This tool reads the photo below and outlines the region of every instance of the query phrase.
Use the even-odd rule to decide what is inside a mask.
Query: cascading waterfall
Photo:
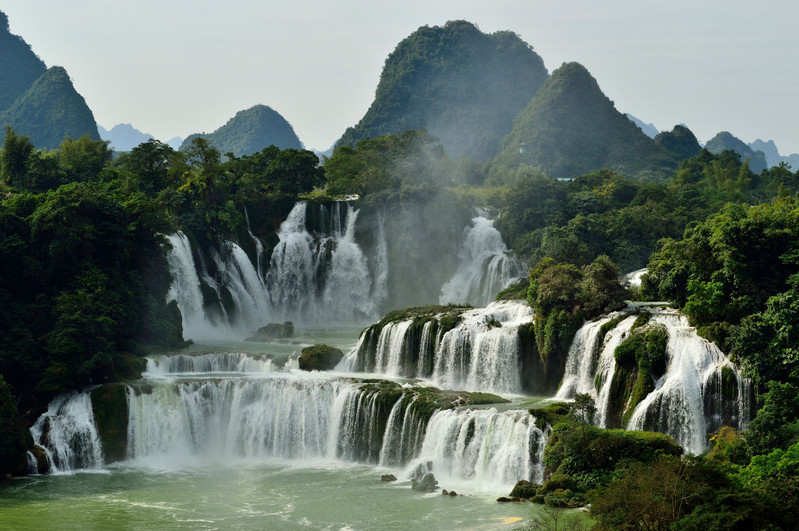
[[[60,395],[49,404],[48,411],[40,416],[31,428],[31,433],[36,444],[41,446],[45,449],[50,472],[66,472],[78,469],[93,469],[102,468],[104,464],[102,447],[94,421],[90,396],[88,392]]]
[[[384,296],[386,251],[384,244],[377,249],[377,282],[373,282],[367,258],[355,240],[355,229],[358,213],[351,204],[346,204],[346,217],[341,214],[342,202],[333,203],[327,224],[332,232],[325,234],[311,234],[306,225],[308,203],[298,202],[279,229],[278,236],[280,241],[273,251],[266,282],[273,306],[280,315],[280,320],[288,319],[299,322],[322,323],[346,323],[361,322],[374,318],[378,306]]]
[[[226,252],[226,258],[215,252],[211,254],[222,279],[223,285],[227,288],[234,300],[236,312],[236,321],[228,324],[240,334],[247,335],[250,331],[255,330],[267,322],[272,312],[267,291],[248,257],[241,247],[232,242],[225,242]]]
[[[453,329],[441,334],[440,330],[434,334],[432,320],[425,323],[421,330],[421,337],[414,340],[414,319],[387,323],[376,333],[370,328],[363,334],[358,344],[340,364],[339,369],[357,372],[364,371],[375,372],[392,376],[428,378],[444,388],[517,394],[522,392],[519,327],[533,320],[533,310],[527,305],[516,300],[491,303],[488,307],[463,311],[459,322]]]
[[[156,356],[148,358],[146,371],[150,377],[160,375],[164,375],[176,373],[199,373],[216,372],[231,373],[235,372],[250,373],[267,373],[274,372],[277,368],[271,359],[263,355],[255,355],[239,352],[216,352],[200,354],[181,354],[165,356]]]
[[[652,318],[665,326],[669,334],[667,350],[669,361],[666,374],[655,383],[655,389],[636,408],[628,424],[629,429],[660,431],[672,435],[688,452],[699,454],[707,448],[707,435],[716,431],[727,421],[739,429],[745,429],[751,408],[749,390],[751,386],[730,361],[714,344],[697,335],[695,328],[690,327],[685,316],[663,313]],[[731,388],[728,393],[734,395],[734,400],[729,400],[731,408],[726,408],[723,385],[725,379]]]
[[[544,478],[543,453],[547,437],[535,424],[535,418],[523,411],[510,411],[498,412],[495,408],[485,409],[465,409],[437,411],[431,418],[427,427],[418,462],[432,461],[434,474],[440,479],[475,479],[487,484],[512,484],[521,479],[542,483]]]
[[[696,330],[689,326],[687,319],[674,311],[653,309],[650,323],[664,326],[668,336],[666,351],[667,365],[665,374],[653,382],[655,389],[636,406],[627,423],[627,429],[656,431],[669,434],[690,453],[699,454],[707,448],[707,436],[726,423],[744,430],[751,413],[751,385],[715,345],[697,335]],[[587,323],[578,331],[567,359],[566,372],[556,398],[569,399],[578,393],[588,393],[596,400],[597,410],[596,423],[602,427],[608,427],[611,416],[611,383],[616,369],[615,350],[628,335],[636,319],[635,315],[626,317],[607,333],[603,344],[599,344],[599,331],[615,314],[594,322]]]
[[[173,281],[167,296],[167,301],[176,301],[182,316],[182,321],[184,337],[201,339],[228,335],[227,324],[222,327],[219,323],[212,320],[205,314],[203,297],[200,283],[189,240],[182,231],[167,236],[173,248],[167,253],[167,260]]]
[[[457,303],[461,304],[466,303],[483,307],[495,299],[497,293],[523,274],[523,269],[518,262],[510,256],[499,232],[493,227],[493,221],[484,217],[475,217],[472,221],[472,226],[466,229],[463,246],[459,254],[460,263],[453,277],[442,287],[439,299],[439,304]]]

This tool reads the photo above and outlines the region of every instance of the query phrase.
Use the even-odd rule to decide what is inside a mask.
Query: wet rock
[[[267,341],[273,339],[277,339],[290,338],[294,336],[294,327],[293,322],[288,321],[283,323],[270,323],[263,327],[259,328],[255,335],[246,339],[248,341],[253,341],[257,342],[262,341]]]
[[[446,489],[442,489],[442,495],[447,496],[449,495],[449,493]]]
[[[449,491],[448,495],[451,497],[454,497],[459,495],[453,490],[454,491]]]
[[[527,499],[531,498],[536,495],[536,491],[541,486],[525,480],[518,481],[509,495],[509,497],[514,498],[518,498]]]
[[[499,497],[496,501],[500,503],[517,502],[525,501],[521,498],[519,498]]]
[[[334,369],[344,356],[343,352],[338,348],[327,345],[320,344],[304,348],[298,359],[300,370],[310,371],[314,370],[321,371],[330,370]]]
[[[385,474],[381,476],[381,481],[386,482],[388,482],[397,481],[397,477],[392,474]]]

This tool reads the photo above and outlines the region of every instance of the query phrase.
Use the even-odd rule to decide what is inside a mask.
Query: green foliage
[[[497,301],[508,300],[526,300],[529,287],[529,279],[523,279],[518,282],[506,288],[499,293],[496,298]]]
[[[619,419],[621,426],[626,426],[636,407],[654,388],[654,382],[666,372],[666,348],[668,341],[668,334],[663,326],[650,326],[635,328],[619,345],[614,352],[616,367],[611,384],[611,409],[617,412],[623,412]]]
[[[202,138],[206,140],[222,153],[226,154],[230,153],[234,156],[251,155],[259,152],[271,146],[280,150],[291,149],[298,151],[302,150],[302,145],[291,125],[277,112],[268,106],[258,105],[239,112],[224,125],[210,134],[194,134],[186,138],[180,148],[181,152],[189,149],[195,138]]]
[[[745,435],[748,446],[753,455],[766,454],[776,449],[785,448],[799,442],[799,388],[796,384],[771,381],[768,385],[768,390],[762,397],[763,405],[749,425]]]
[[[424,130],[407,131],[359,141],[356,147],[338,146],[325,164],[328,194],[343,195],[357,194],[385,200],[393,196],[425,191],[453,182],[457,168],[450,158],[446,156],[440,144]]]
[[[634,463],[624,470],[594,501],[591,508],[591,515],[599,521],[598,529],[669,529],[679,520],[700,507],[706,510],[717,500],[730,492],[731,482],[722,469],[703,458],[682,458],[663,455],[650,462]],[[738,512],[744,513],[747,509],[736,508]],[[723,528],[745,528],[724,526]],[[744,520],[745,515],[738,515]]]
[[[11,474],[20,475],[25,472],[26,462],[26,452],[33,444],[30,432],[21,426],[17,408],[9,386],[0,373],[0,475]]]
[[[336,144],[337,148],[352,146],[367,138],[399,133],[411,129],[425,129],[440,139],[447,152],[456,159],[463,155],[474,160],[483,160],[498,153],[500,140],[511,130],[513,119],[534,95],[546,77],[547,72],[540,57],[516,35],[510,32],[498,32],[487,36],[467,21],[449,21],[444,26],[422,27],[401,42],[386,60],[372,105],[357,125],[348,129]]]

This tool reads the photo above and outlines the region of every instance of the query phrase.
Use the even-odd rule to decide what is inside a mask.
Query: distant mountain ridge
[[[361,120],[354,126],[347,129],[336,145],[355,145],[359,140],[412,129],[425,129],[440,140],[446,151],[454,158],[464,155],[474,160],[490,158],[498,152],[501,140],[512,128],[513,119],[531,99],[548,75],[542,59],[513,32],[482,33],[474,24],[460,20],[447,22],[444,26],[423,26],[399,43],[385,61],[373,102]]]
[[[565,63],[551,75],[516,119],[512,131],[503,142],[503,150],[495,162],[514,168],[522,164],[541,169],[552,177],[572,178],[606,168],[628,177],[646,180],[665,180],[676,167],[679,159],[675,154],[658,145],[635,124],[616,109],[613,103],[602,92],[593,76],[580,63]]]
[[[643,131],[649,137],[654,139],[660,132],[653,123],[647,123],[628,113],[625,115]]]
[[[10,34],[7,16],[0,11],[0,141],[5,138],[6,126],[10,126],[18,135],[27,135],[37,148],[57,148],[67,135],[75,140],[86,134],[96,140],[100,138],[92,112],[81,95],[76,91],[64,67],[55,66],[48,69],[22,38]]]
[[[183,142],[180,149],[185,150],[194,138],[204,137],[223,154],[230,152],[237,156],[256,153],[269,146],[274,145],[281,149],[291,148],[296,149],[302,149],[302,144],[290,124],[276,111],[266,105],[258,105],[239,112],[224,125],[210,134],[191,134]]]
[[[762,151],[754,150],[744,142],[727,131],[721,131],[706,143],[705,148],[712,153],[718,154],[726,150],[730,150],[734,151],[740,155],[742,160],[746,159],[750,159],[749,168],[753,173],[758,174],[768,167],[766,156]]]
[[[134,127],[129,123],[123,123],[113,126],[109,131],[98,124],[98,130],[102,139],[110,142],[110,147],[119,152],[126,152],[155,137],[148,133],[144,133]],[[179,137],[174,137],[166,141],[160,140],[176,150],[181,146],[183,139]]]

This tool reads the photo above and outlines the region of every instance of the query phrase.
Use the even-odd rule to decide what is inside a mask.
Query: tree
[[[10,186],[14,186],[25,185],[28,161],[34,150],[34,146],[29,140],[29,136],[19,136],[12,130],[10,126],[7,126],[2,152],[0,154],[0,177],[4,182]]]

